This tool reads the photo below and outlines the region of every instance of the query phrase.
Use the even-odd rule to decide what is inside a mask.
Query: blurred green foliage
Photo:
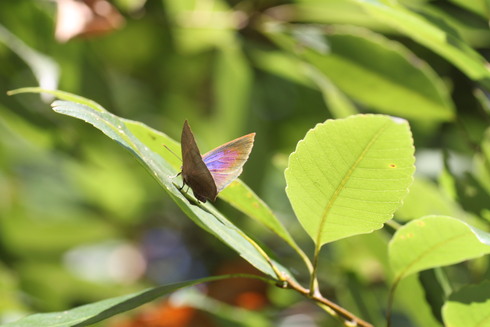
[[[255,146],[241,178],[273,209],[299,244],[310,254],[313,245],[294,217],[284,190],[286,159],[309,129],[329,118],[341,118],[354,113],[381,112],[409,119],[417,151],[417,179],[404,207],[395,218],[401,223],[429,214],[453,215],[487,231],[490,219],[489,84],[486,58],[490,44],[487,7],[479,1],[403,1],[391,7],[381,1],[245,0],[118,0],[113,2],[125,18],[124,25],[106,35],[88,35],[62,43],[55,39],[57,2],[41,0],[0,1],[0,323],[30,312],[60,310],[138,289],[143,286],[205,276],[216,272],[237,255],[194,226],[178,209],[137,161],[92,127],[48,110],[52,98],[35,95],[6,96],[6,90],[36,85],[64,90],[93,99],[116,115],[144,123],[178,140],[184,119],[189,119],[202,152],[246,133],[257,132]],[[377,326],[381,321],[391,275],[385,247],[393,231],[387,228],[372,234],[341,240],[323,250],[320,280],[325,294]],[[412,300],[424,298],[422,285],[413,275],[400,285],[393,319],[397,326],[440,326],[428,303]],[[282,258],[281,263],[296,268],[299,260],[277,237],[218,201],[217,206],[256,239],[268,244]],[[487,257],[476,264],[462,264],[444,269],[453,278],[453,288],[490,277]],[[296,310],[317,314],[311,307],[299,307],[298,299],[287,301],[274,290],[268,296],[274,317]],[[118,272],[138,266],[141,255],[149,264],[133,274],[113,274],[107,263],[115,260]],[[139,255],[118,257],[121,246],[135,250]],[[306,271],[299,270],[298,279],[306,278]]]

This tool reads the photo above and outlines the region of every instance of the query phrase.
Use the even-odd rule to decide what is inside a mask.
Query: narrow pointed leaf
[[[464,222],[454,218],[445,216],[428,216],[410,222],[399,229],[395,234],[389,244],[389,257],[390,263],[398,279],[404,278],[408,275],[431,268],[454,264],[466,260],[474,258],[490,253],[490,234],[471,226]]]
[[[216,276],[190,281],[161,286],[144,290],[136,293],[108,299],[74,308],[70,310],[58,312],[34,314],[13,322],[2,325],[2,327],[80,327],[87,326],[106,319],[120,313],[128,311],[158,298],[182,288],[221,279],[233,277],[232,274],[227,276]]]
[[[53,105],[53,111],[83,120],[95,127],[130,151],[162,186],[182,210],[198,225],[215,236],[237,252],[244,258],[258,269],[268,275],[276,278],[275,268],[286,273],[287,270],[269,259],[263,250],[258,247],[248,236],[229,221],[210,204],[198,205],[191,203],[179,189],[179,181],[172,178],[176,175],[176,171],[170,164],[132,133],[127,120],[122,119],[110,113],[93,101],[64,92],[56,91],[48,91],[37,88],[28,88],[14,91],[9,94],[28,92],[47,92],[63,99],[75,100],[76,102],[56,100]],[[152,133],[146,132],[149,139],[153,137]]]
[[[56,61],[50,57],[35,50],[28,45],[2,25],[0,25],[0,44],[4,44],[19,56],[30,68],[41,87],[48,88],[56,88],[58,85],[60,74],[60,68]]]
[[[318,246],[339,239],[359,234],[371,232],[382,227],[384,222],[392,218],[394,212],[400,205],[403,197],[407,194],[414,170],[414,151],[411,134],[408,124],[405,120],[381,115],[356,115],[345,119],[329,120],[309,131],[304,139],[298,143],[296,150],[290,157],[288,167],[285,173],[287,184],[286,191],[296,215],[307,232]]]
[[[447,87],[430,66],[418,58],[408,49],[402,45],[373,32],[358,28],[336,26],[327,30],[313,27],[295,26],[280,31],[272,30],[267,35],[282,47],[296,54],[308,63],[349,97],[382,113],[408,118],[427,121],[439,121],[452,120],[454,116],[454,107]]]
[[[288,243],[299,252],[301,252],[299,247],[284,226],[267,205],[244,183],[239,179],[237,179],[220,193],[219,198],[227,202],[240,211],[264,225],[274,232]],[[136,137],[140,140],[154,152],[158,154],[171,164],[175,171],[179,171],[182,162],[177,158],[168,150],[161,145],[164,144],[175,153],[180,153],[180,144],[162,132],[153,129],[139,122],[128,120],[124,120],[126,125]]]
[[[357,3],[371,16],[377,20],[386,24],[396,29],[401,32],[440,55],[457,67],[469,77],[481,83],[488,89],[490,88],[490,74],[487,61],[474,50],[460,39],[456,34],[443,29],[422,16],[414,12],[407,9],[398,3],[378,0],[356,0]]]
[[[237,209],[255,219],[269,228],[291,245],[295,250],[299,248],[286,229],[268,206],[239,179],[236,179],[234,183],[220,193],[220,198],[226,201]],[[179,171],[182,163],[173,153],[180,154],[180,144],[167,135],[148,126],[140,122],[119,118],[135,137],[146,145],[150,150],[164,158],[174,169],[174,175]],[[40,92],[52,94],[61,99],[82,104],[100,112],[108,112],[104,108],[97,103],[91,100],[77,95],[62,91],[56,90],[46,90],[35,87],[28,87],[7,92],[11,95],[29,92],[38,93]],[[167,146],[172,152],[166,149],[163,145]]]
[[[21,88],[13,90],[7,92],[8,95],[13,95],[25,93],[45,93],[53,95],[59,99],[78,103],[86,105],[90,107],[95,110],[102,112],[108,112],[103,107],[94,101],[68,92],[57,90],[50,90],[38,87],[24,87],[26,88]]]

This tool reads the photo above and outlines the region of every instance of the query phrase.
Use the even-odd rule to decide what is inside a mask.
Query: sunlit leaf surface
[[[287,193],[297,217],[305,229],[317,245],[358,234],[371,232],[382,227],[384,222],[392,218],[394,212],[400,205],[403,198],[407,193],[415,169],[411,134],[407,121],[387,116],[375,115],[359,115],[340,120],[329,120],[309,131],[304,139],[298,143],[296,150],[289,158],[289,164],[286,171]]]
[[[110,113],[99,105],[89,100],[65,92],[49,91],[59,98],[74,100],[78,102],[56,100],[53,104],[53,111],[86,121],[123,146],[135,155],[157,180],[172,198],[195,223],[214,235],[236,251],[258,269],[270,276],[276,276],[269,260],[255,245],[249,237],[235,226],[209,204],[203,205],[198,205],[179,190],[180,184],[179,180],[173,178],[177,172],[173,166],[134,135],[129,127],[134,129],[138,126],[143,129],[140,133],[146,133],[148,138],[155,138],[150,130],[144,130],[144,125],[135,123],[129,124],[124,120]],[[43,90],[35,88],[16,90],[17,93],[26,92],[43,92]],[[175,149],[175,141],[170,143]],[[167,156],[172,155],[168,152]],[[281,268],[282,272],[286,270]]]
[[[481,256],[490,252],[490,234],[477,229],[469,225],[464,222],[451,217],[441,216],[429,216],[412,221],[399,229],[398,229],[389,244],[389,257],[391,265],[398,279],[417,272],[431,268],[454,264],[466,260]]]

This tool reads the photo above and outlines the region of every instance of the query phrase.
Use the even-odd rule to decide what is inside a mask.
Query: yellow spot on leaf
[[[412,233],[406,233],[408,234],[404,234],[400,235],[400,239],[404,240],[409,239],[414,237],[414,234]]]

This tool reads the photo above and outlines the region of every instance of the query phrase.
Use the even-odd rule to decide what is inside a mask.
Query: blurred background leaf
[[[386,112],[409,120],[416,149],[417,177],[406,204],[394,217],[400,224],[427,214],[452,214],[486,231],[490,221],[489,200],[488,128],[490,124],[487,61],[490,43],[487,7],[478,1],[402,1],[392,6],[380,1],[298,0],[195,0],[175,1],[115,0],[109,2],[124,19],[101,33],[92,33],[87,27],[98,19],[88,19],[73,38],[59,43],[55,35],[59,13],[58,1],[31,0],[27,1],[0,1],[0,91],[0,191],[0,286],[0,322],[10,321],[29,312],[60,310],[141,289],[146,286],[208,276],[234,262],[236,254],[194,226],[139,163],[91,126],[52,112],[38,95],[6,96],[7,89],[47,84],[95,100],[117,116],[137,121],[178,140],[184,119],[190,120],[202,152],[249,132],[257,132],[255,145],[241,178],[271,209],[306,254],[312,254],[313,244],[294,216],[285,193],[284,168],[298,141],[317,123],[355,113]],[[385,228],[370,235],[358,236],[329,244],[322,253],[320,283],[324,295],[381,325],[391,273],[387,260],[386,247],[394,229]],[[313,306],[286,291],[272,288],[260,292],[267,300],[261,309],[277,327],[299,321],[304,325],[337,324]],[[272,249],[281,263],[294,272],[301,283],[308,274],[296,252],[263,227],[220,200],[216,206],[240,228]],[[399,286],[393,319],[396,326],[438,325],[425,301],[412,301],[423,297],[423,288],[414,276]],[[456,288],[469,283],[479,283],[490,275],[487,257],[443,268]],[[197,320],[219,326],[230,326],[201,308]],[[115,327],[136,322],[145,327],[141,314],[106,323]],[[152,150],[164,156],[165,148],[149,135],[146,139]],[[103,11],[91,10],[87,18],[109,19]],[[182,312],[164,303],[154,312]],[[320,47],[331,42],[330,53],[318,52],[316,40]],[[288,39],[288,47],[276,42],[279,35]],[[89,0],[82,0],[90,10]]]
[[[398,230],[391,241],[389,247],[389,254],[390,262],[395,273],[397,280],[414,273],[431,268],[452,264],[473,258],[481,256],[490,252],[490,234],[484,232],[468,225],[463,222],[453,218],[445,216],[428,216],[410,222]]]
[[[443,309],[444,318],[444,322],[449,325],[458,325],[462,323],[469,326],[477,326],[483,324],[485,324],[488,319],[487,313],[490,308],[490,301],[486,295],[490,288],[490,283],[487,281],[477,285],[468,285],[450,295],[449,300]]]

